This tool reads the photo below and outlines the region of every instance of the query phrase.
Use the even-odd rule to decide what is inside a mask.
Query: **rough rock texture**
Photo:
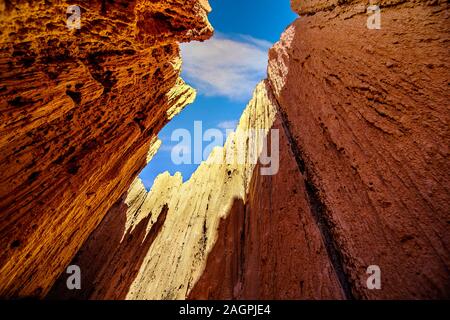
[[[0,297],[44,296],[54,281],[115,202],[124,194],[137,174],[144,166],[151,141],[164,124],[194,98],[195,94],[179,77],[181,63],[178,42],[205,39],[211,36],[213,30],[205,17],[210,9],[207,0],[121,1],[78,1],[81,11],[81,29],[69,30],[66,26],[67,1],[14,1],[0,1],[0,196]]]
[[[130,285],[135,278],[138,271],[148,250],[161,229],[167,213],[167,206],[163,206],[157,215],[148,215],[137,222],[131,214],[136,213],[143,203],[148,193],[140,179],[136,177],[129,190],[125,199],[119,199],[106,214],[104,219],[86,241],[70,264],[79,266],[82,271],[81,276],[82,290],[68,290],[66,283],[68,274],[64,271],[46,296],[47,299],[124,299]],[[152,145],[147,156],[147,162],[151,161],[161,144],[161,140],[155,140]]]
[[[449,248],[450,198],[448,149],[450,138],[448,126],[450,103],[449,85],[450,73],[448,4],[443,1],[381,1],[381,30],[367,30],[365,9],[360,1],[347,1],[324,8],[325,1],[294,1],[293,6],[301,14],[315,14],[299,18],[285,33],[282,39],[270,52],[269,78],[298,162],[311,186],[311,191],[318,201],[318,216],[326,242],[337,256],[333,263],[348,298],[448,298],[450,294]],[[382,272],[382,290],[368,290],[365,286],[367,265],[379,265]]]
[[[126,295],[126,299],[185,299],[207,266],[207,259],[218,237],[217,231],[222,217],[229,221],[230,217],[241,214],[239,203],[245,203],[247,193],[258,156],[262,151],[262,138],[272,126],[276,118],[276,109],[273,98],[269,96],[267,82],[262,82],[256,89],[253,98],[245,110],[235,133],[229,136],[223,148],[215,148],[207,161],[202,164],[187,182],[183,183],[181,175],[170,176],[167,172],[158,176],[150,192],[146,192],[140,180],[136,179],[129,191],[122,216],[128,217],[119,222],[123,228],[118,228],[106,218],[94,233],[101,236],[91,236],[72,263],[90,271],[90,259],[83,260],[83,256],[108,251],[117,256],[116,246],[106,235],[116,234],[114,238],[121,238],[125,230],[137,231],[143,223],[147,225],[147,237],[151,236],[154,225],[166,208],[164,224],[149,248],[145,244],[147,240],[134,252],[138,256],[145,255],[139,270]],[[325,250],[312,224],[310,232],[316,236],[311,246],[316,251],[310,258],[311,262],[317,258],[323,262],[310,267],[327,265]],[[62,275],[57,285],[59,291],[49,298],[86,297],[65,289],[66,275]],[[109,261],[95,268],[103,274],[97,278],[105,279],[95,287],[109,287],[113,278],[109,274],[103,275],[113,265]],[[325,289],[331,291],[328,287],[337,286],[329,267],[322,270],[327,285]],[[113,298],[106,289],[104,295],[91,295],[90,298]],[[240,150],[244,150],[245,158],[239,161]],[[297,221],[299,216],[294,211],[293,218],[288,220]],[[230,280],[230,291],[237,284]],[[294,242],[299,238],[296,234],[290,241]],[[251,129],[263,131],[254,131],[256,135],[251,134]],[[269,250],[264,255],[274,255]],[[291,238],[287,233],[282,237]],[[103,265],[108,267],[102,272]],[[237,291],[236,296],[242,296]]]
[[[310,1],[293,1],[292,6],[302,17],[293,23],[270,52],[268,79],[259,84],[241,119],[236,133],[228,138],[224,148],[216,148],[207,162],[201,165],[188,182],[182,183],[181,175],[162,174],[157,178],[151,192],[146,192],[140,180],[131,181],[137,171],[125,166],[112,181],[125,185],[108,199],[117,201],[71,262],[81,266],[86,292],[69,292],[65,286],[66,275],[62,274],[48,297],[65,298],[189,299],[210,298],[371,299],[450,298],[450,265],[449,242],[450,204],[448,148],[450,144],[449,122],[450,96],[448,89],[450,76],[448,4],[442,1],[381,1],[382,25],[380,30],[367,30],[365,1]],[[259,137],[246,137],[248,128],[279,129],[280,169],[276,176],[261,175],[262,166],[245,157],[244,163],[226,163],[225,158],[236,154],[237,146],[243,144],[247,154],[260,155]],[[381,266],[382,290],[369,290],[366,286],[368,265]],[[189,97],[178,98],[172,89],[164,93],[172,106],[165,109],[168,119]],[[146,146],[138,156],[144,163],[147,153],[154,154],[159,142],[149,133]],[[134,149],[127,149],[130,167],[135,168]],[[99,169],[83,176],[95,180],[104,173]],[[91,184],[73,176],[73,188]],[[94,190],[105,196],[110,189],[93,184]],[[77,238],[67,242],[70,249],[80,245]],[[97,158],[111,160],[111,154],[97,153]],[[1,226],[20,227],[5,219]],[[52,221],[46,221],[49,229],[38,229],[51,233]],[[51,192],[64,192],[57,185]],[[24,288],[28,290],[34,283],[30,280]],[[127,146],[118,134],[121,147]],[[126,183],[132,186],[126,194]]]
[[[280,119],[278,115],[271,129],[280,131],[280,169],[277,175],[260,175],[260,164],[254,169],[245,200],[236,201],[226,217],[221,221],[214,247],[209,254],[204,273],[189,294],[189,299],[343,299],[344,295],[328,258],[327,252],[318,227],[314,221],[306,187],[302,174],[298,168]]]

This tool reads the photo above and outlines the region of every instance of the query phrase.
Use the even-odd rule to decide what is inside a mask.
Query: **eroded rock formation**
[[[115,202],[125,193],[136,176],[145,165],[151,141],[167,121],[195,98],[195,92],[179,78],[181,61],[177,42],[208,39],[213,32],[206,16],[210,9],[207,0],[121,1],[77,1],[81,14],[81,28],[71,30],[66,27],[68,2],[55,0],[51,1],[0,1],[0,170],[2,174],[0,178],[0,297],[44,296],[59,275]]]
[[[450,104],[448,82],[450,77],[448,4],[443,1],[381,1],[381,30],[367,30],[364,2],[352,1],[324,8],[321,1],[311,1],[303,8],[300,1],[293,1],[300,14],[315,14],[300,18],[286,31],[282,39],[270,52],[269,78],[299,163],[312,187],[312,192],[319,201],[318,222],[323,225],[323,234],[338,257],[333,264],[349,297],[362,298],[441,298],[450,296],[450,272],[449,233],[450,204],[448,148],[450,139],[448,126]],[[365,269],[370,265],[379,265],[382,271],[383,283],[382,290],[367,290]]]
[[[67,245],[73,254],[81,247],[71,263],[79,265],[83,271],[85,291],[67,291],[63,272],[50,293],[49,298],[178,299],[325,299],[448,298],[450,294],[450,241],[449,236],[450,204],[448,148],[450,144],[449,123],[450,96],[448,90],[450,74],[448,4],[442,1],[378,1],[382,14],[381,29],[369,30],[366,25],[366,1],[293,1],[291,6],[302,16],[288,28],[269,54],[268,79],[259,84],[241,119],[236,133],[228,138],[224,148],[217,148],[185,184],[180,175],[161,174],[157,179],[148,193],[139,179],[132,180],[145,161],[150,140],[152,145],[148,158],[155,152],[159,144],[154,135],[159,127],[143,122],[152,133],[143,138],[142,121],[131,120],[140,149],[126,144],[121,135],[112,135],[126,148],[127,161],[105,187],[95,183],[111,159],[111,154],[93,153],[105,165],[83,176],[87,181],[71,178],[71,193],[90,188],[96,191],[94,213],[99,207],[109,211],[94,232],[77,231]],[[247,136],[246,131],[261,128],[266,136],[270,129],[279,131],[279,172],[274,175],[261,175],[262,164],[251,161],[263,151],[258,136]],[[165,88],[164,121],[190,97],[177,94],[177,82],[182,86],[176,71],[171,87]],[[381,268],[382,290],[368,290],[366,269],[372,264]],[[244,146],[246,157],[243,163],[226,161],[237,154],[238,146]],[[199,38],[206,36],[208,27],[201,24],[193,28]],[[2,216],[1,228],[17,225]],[[34,283],[30,278],[18,292],[26,292]],[[22,263],[19,254],[6,261],[11,264]],[[57,254],[50,266],[64,266]],[[143,29],[160,31],[162,23]],[[121,129],[127,122],[121,117],[117,125]],[[50,229],[60,222],[46,221]],[[72,229],[64,223],[59,232]],[[69,255],[64,255],[65,266],[70,263]],[[115,99],[125,99],[121,90]],[[132,108],[123,101],[124,111]],[[137,64],[136,72],[144,70]]]
[[[267,82],[262,82],[257,88],[253,97],[243,114],[236,132],[228,138],[223,148],[215,148],[206,162],[202,163],[189,180],[183,184],[180,173],[173,176],[166,172],[157,177],[151,191],[147,193],[140,180],[136,179],[128,194],[122,215],[127,220],[122,223],[129,230],[135,230],[146,220],[150,221],[147,225],[147,231],[151,232],[154,222],[158,221],[163,209],[167,208],[165,221],[158,235],[149,249],[143,245],[136,250],[136,254],[145,256],[135,280],[130,285],[126,298],[131,299],[185,299],[205,269],[208,255],[217,240],[217,231],[221,218],[226,218],[237,203],[245,202],[247,191],[257,160],[257,156],[262,152],[263,144],[262,138],[275,122],[276,112],[273,98],[269,96]],[[89,239],[73,262],[80,265],[81,269],[90,269],[90,259],[82,260],[84,252],[100,243],[101,248],[98,252],[111,251],[111,243],[94,236]],[[65,275],[58,284],[61,289],[50,298],[70,297],[81,298],[76,292],[70,292],[65,286]],[[117,233],[115,227],[108,226],[108,219],[100,225],[105,227],[100,233],[105,234]],[[100,286],[108,286],[112,279],[105,277]],[[115,264],[105,263],[106,268],[115,268]],[[111,298],[106,295],[95,298]],[[249,153],[250,148],[255,152]]]

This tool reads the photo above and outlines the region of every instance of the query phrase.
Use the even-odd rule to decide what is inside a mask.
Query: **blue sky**
[[[140,175],[146,188],[150,189],[155,178],[164,171],[169,171],[172,175],[180,171],[185,182],[197,168],[199,164],[187,164],[175,165],[171,158],[172,148],[180,142],[170,140],[174,130],[182,128],[187,129],[193,135],[194,121],[202,121],[203,132],[211,128],[216,128],[221,130],[234,129],[257,83],[266,77],[267,59],[267,52],[271,45],[279,40],[281,34],[288,25],[295,20],[296,16],[290,9],[290,0],[209,0],[213,9],[208,18],[216,30],[213,39],[203,42],[193,42],[181,45],[183,64],[182,76],[185,81],[197,90],[197,99],[169,122],[158,135],[162,142],[162,146],[151,162],[143,170]],[[210,142],[204,142],[203,148],[207,146]]]

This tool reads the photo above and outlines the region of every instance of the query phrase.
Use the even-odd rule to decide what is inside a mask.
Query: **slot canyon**
[[[161,173],[149,192],[138,175],[160,149],[159,131],[197,97],[195,89],[181,79],[180,43],[210,40],[215,30],[207,18],[212,9],[207,0],[80,0],[82,28],[69,30],[66,26],[68,1],[0,0],[0,297],[4,299],[136,299],[140,300],[267,299],[450,299],[450,155],[450,21],[447,0],[291,0],[291,8],[299,17],[286,28],[278,42],[269,50],[267,77],[258,84],[235,129],[222,147],[216,147],[186,182],[180,174]],[[276,174],[264,175],[267,164],[259,158],[264,151],[263,140],[279,147],[279,167]],[[367,6],[376,3],[382,10],[382,29],[367,29]],[[82,290],[68,290],[66,268],[76,264],[81,270]],[[382,288],[374,291],[367,287],[367,267],[375,265],[381,269]],[[243,163],[236,160],[242,148],[246,155]]]

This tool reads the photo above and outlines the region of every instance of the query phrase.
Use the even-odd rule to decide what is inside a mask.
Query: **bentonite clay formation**
[[[382,11],[382,29],[367,29],[366,1],[292,1],[292,8],[302,16],[286,29],[280,41],[269,52],[268,78],[258,85],[235,131],[184,184],[180,175],[160,174],[149,193],[136,176],[160,145],[155,135],[170,118],[195,96],[179,77],[180,61],[177,42],[208,38],[212,31],[205,16],[210,8],[205,1],[151,1],[82,3],[86,28],[70,33],[65,26],[65,4],[40,11],[11,0],[2,8],[1,75],[1,215],[0,296],[33,296],[53,298],[104,299],[433,299],[450,297],[450,204],[448,146],[450,60],[448,4],[443,1],[378,1]],[[260,137],[246,134],[253,129],[279,145],[279,169],[276,175],[262,175],[264,166],[248,155],[243,162],[233,161],[240,147],[257,158],[263,151]],[[81,267],[84,290],[67,290],[65,268],[72,263]],[[382,272],[381,290],[367,289],[367,267],[377,264]]]

